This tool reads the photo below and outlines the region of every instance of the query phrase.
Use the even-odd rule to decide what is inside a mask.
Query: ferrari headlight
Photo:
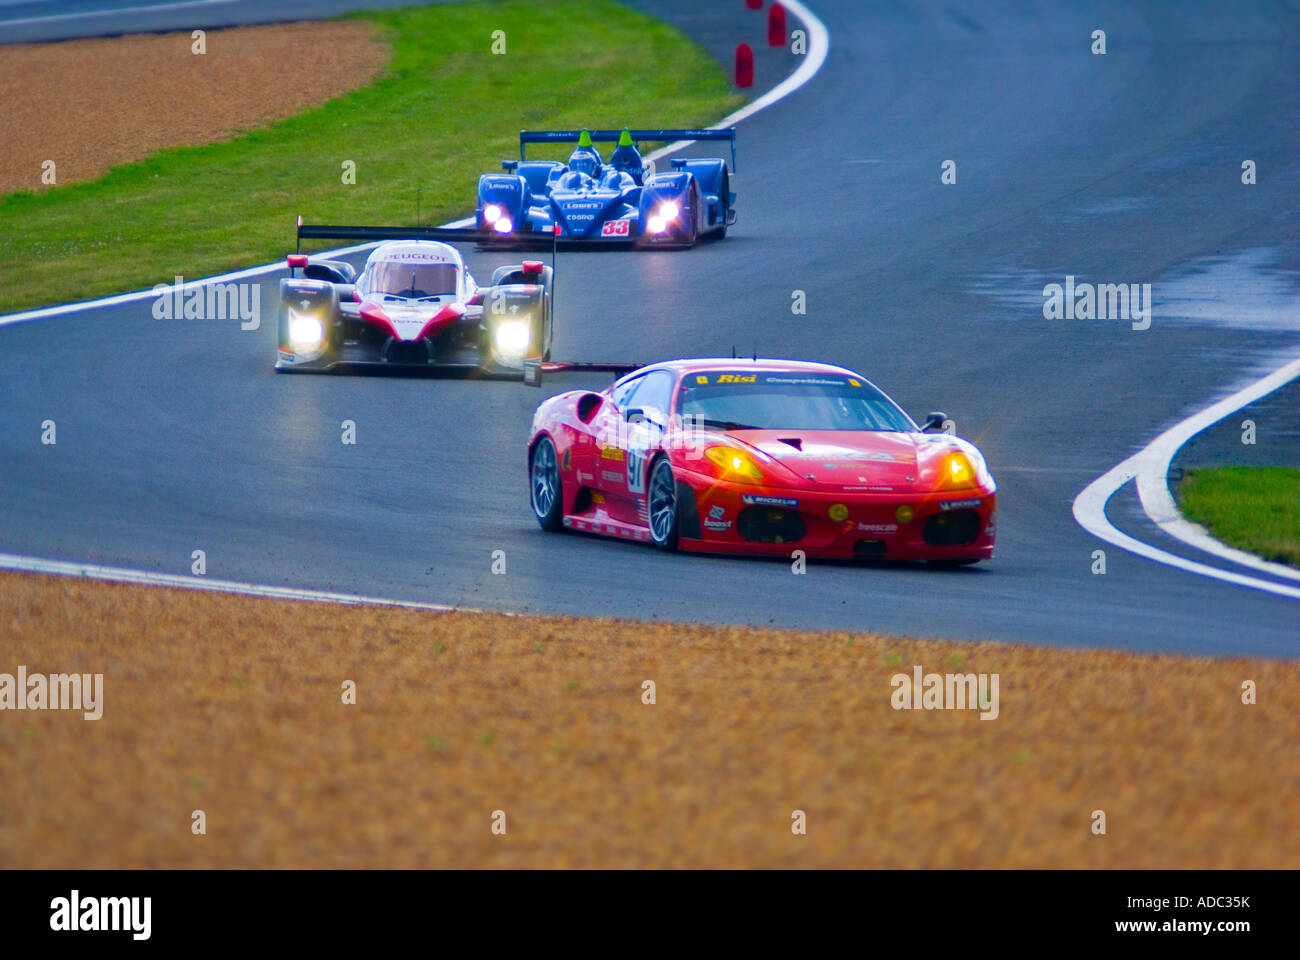
[[[319,319],[313,315],[299,314],[291,311],[289,317],[289,338],[292,345],[296,350],[310,350],[319,346],[324,338],[324,329]]]
[[[494,340],[498,351],[503,354],[514,355],[521,355],[527,350],[531,337],[530,323],[525,321],[512,320],[501,323],[497,326],[494,333]]]
[[[680,211],[678,205],[671,201],[666,201],[658,208],[658,215],[665,221],[670,221],[675,219],[678,215]]]
[[[705,450],[705,456],[723,471],[725,478],[745,482],[750,480],[759,481],[763,480],[762,471],[749,455],[737,448],[726,446],[712,446]]]
[[[947,488],[957,488],[973,486],[978,482],[974,469],[968,457],[959,450],[945,455],[940,462],[938,482],[940,486]]]
[[[502,208],[495,204],[487,204],[483,210],[483,218],[488,224],[493,224],[502,216],[503,212]]]

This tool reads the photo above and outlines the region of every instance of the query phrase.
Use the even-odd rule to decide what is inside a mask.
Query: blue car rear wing
[[[655,141],[668,142],[683,140],[690,141],[729,141],[731,149],[731,167],[734,172],[736,165],[735,145],[736,127],[719,129],[635,129],[627,131],[635,142]],[[530,143],[576,144],[585,131],[592,142],[618,142],[624,130],[592,130],[528,131],[520,131],[520,159],[526,160],[526,145]]]

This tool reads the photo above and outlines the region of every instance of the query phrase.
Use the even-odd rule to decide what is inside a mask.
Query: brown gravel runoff
[[[0,572],[0,673],[104,673],[103,716],[92,721],[73,711],[0,710],[0,867],[1300,867],[1300,662],[1187,658],[824,633],[348,607]],[[982,721],[976,711],[892,710],[890,677],[916,664],[928,671],[998,673],[999,717]],[[1244,680],[1257,684],[1258,704],[1241,704]],[[794,810],[806,812],[807,835],[791,833]],[[1094,809],[1106,814],[1106,836],[1090,832]],[[191,833],[194,810],[206,814],[206,836]],[[656,704],[641,702],[645,680],[656,683]],[[490,832],[497,810],[505,812],[506,835]],[[356,705],[342,703],[348,680],[355,682]]]
[[[22,189],[38,191],[50,188],[41,182],[42,163],[53,159],[59,185],[92,179],[116,164],[138,160],[164,147],[210,143],[280,120],[359,87],[381,72],[389,55],[389,47],[374,37],[369,23],[350,21],[297,23],[206,31],[206,54],[193,54],[191,32],[141,35],[0,47],[0,100],[6,113],[0,144],[0,194]]]

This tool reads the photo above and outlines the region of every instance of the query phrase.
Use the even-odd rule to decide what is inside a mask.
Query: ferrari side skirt
[[[650,534],[648,529],[635,524],[603,517],[565,515],[563,519],[564,527],[570,530],[643,542],[649,542]]]

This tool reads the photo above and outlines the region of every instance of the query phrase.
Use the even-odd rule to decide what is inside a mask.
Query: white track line
[[[162,3],[147,6],[127,7],[86,11],[75,13],[47,15],[0,21],[0,26],[13,26],[47,22],[71,20],[166,10],[175,10],[198,7],[203,7],[234,2],[234,0],[185,0],[185,2]]]
[[[416,601],[406,601],[349,594],[220,580],[197,576],[164,574],[130,569],[41,559],[9,554],[0,554],[0,569],[84,578],[105,581],[139,584],[282,599],[355,605],[398,607],[440,612],[489,612],[482,609]]]
[[[484,612],[476,609],[236,582],[184,575],[172,575],[6,554],[0,554],[0,569],[81,577],[93,579],[166,586],[285,599],[401,607],[445,612],[453,610]],[[785,9],[804,22],[809,34],[809,49],[801,66],[780,84],[758,99],[720,121],[712,129],[733,125],[787,96],[811,80],[821,68],[829,50],[829,32],[810,10],[798,0],[784,0]],[[98,299],[0,316],[0,326],[51,317],[146,299],[155,295],[154,288]],[[231,281],[285,269],[285,262],[279,261],[179,285],[181,289]],[[337,256],[368,249],[376,244],[368,243],[325,252],[319,255]],[[682,148],[694,141],[678,141],[650,154],[651,160]],[[469,217],[442,225],[451,228],[473,225],[474,217]],[[178,286],[174,284],[165,288],[171,292]]]
[[[733,126],[802,87],[818,73],[829,52],[830,46],[829,32],[823,23],[803,4],[797,0],[782,0],[786,10],[802,21],[808,30],[808,49],[800,66],[783,81],[760,97],[729,115],[706,129],[717,130]],[[676,141],[648,155],[646,159],[653,160],[683,148],[696,141]]]
[[[98,299],[54,306],[0,316],[0,326],[36,320],[147,299],[163,293],[202,287],[210,284],[225,283],[286,269],[284,260],[273,262],[211,277],[185,282],[181,284],[159,285],[160,289],[154,287]],[[341,256],[366,250],[376,246],[378,242],[370,242],[317,253],[315,256]],[[442,228],[458,228],[472,225],[475,219],[471,217],[443,224]]]
[[[1142,450],[1117,465],[1083,490],[1074,501],[1073,514],[1078,524],[1095,536],[1140,556],[1197,574],[1283,596],[1300,598],[1300,588],[1265,580],[1189,560],[1133,538],[1114,527],[1106,517],[1106,505],[1113,494],[1135,477],[1142,507],[1147,516],[1169,535],[1222,559],[1287,578],[1300,580],[1297,571],[1224,545],[1180,515],[1165,480],[1174,454],[1193,436],[1245,406],[1283,386],[1300,375],[1300,357],[1263,378],[1169,428]]]
[[[1249,567],[1284,578],[1300,581],[1300,570],[1281,564],[1268,561],[1247,552],[1227,546],[1211,536],[1203,527],[1186,519],[1178,509],[1167,483],[1169,467],[1176,453],[1191,437],[1228,416],[1252,401],[1285,385],[1300,374],[1300,357],[1267,377],[1170,428],[1137,455],[1140,459],[1137,480],[1138,493],[1145,513],[1168,534],[1201,550]]]

